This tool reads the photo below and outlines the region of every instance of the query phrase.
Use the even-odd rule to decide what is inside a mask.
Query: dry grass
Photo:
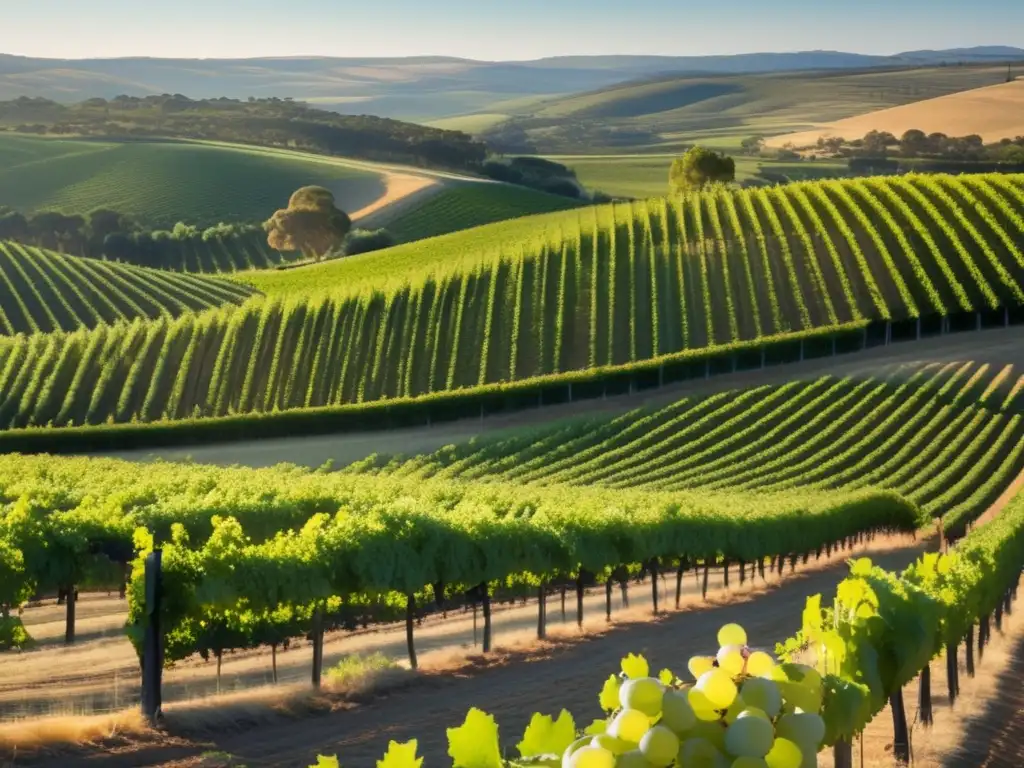
[[[771,137],[765,144],[777,148],[791,142],[795,147],[809,147],[814,145],[820,137],[842,137],[850,140],[862,137],[872,130],[887,131],[898,137],[909,129],[919,129],[926,133],[939,132],[952,136],[980,135],[987,143],[1024,135],[1024,79],[1012,82],[980,88],[881,110],[821,125],[815,129]]]
[[[385,173],[382,179],[384,183],[385,191],[381,196],[352,213],[350,217],[352,221],[365,226],[387,210],[390,215],[399,203],[414,196],[419,200],[428,191],[432,194],[440,190],[442,186],[436,178],[408,174],[392,173]]]

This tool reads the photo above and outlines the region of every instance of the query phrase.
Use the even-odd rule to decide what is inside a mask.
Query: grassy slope
[[[177,316],[182,314],[245,301],[252,293],[251,289],[228,281],[176,274],[134,266],[68,256],[42,249],[0,241],[0,335],[95,327],[99,324],[142,317]]]
[[[579,207],[585,203],[523,187],[500,184],[456,184],[386,222],[385,226],[401,241],[408,242],[437,236],[509,219]]]
[[[78,214],[102,207],[125,211],[152,225],[169,225],[182,220],[205,227],[223,221],[261,221],[286,203],[293,190],[307,184],[321,184],[333,189],[342,209],[357,210],[380,196],[385,188],[379,174],[366,168],[345,165],[326,158],[282,152],[272,153],[225,145],[166,142],[117,143],[82,140],[39,139],[0,134],[0,204],[30,211],[50,208]]]

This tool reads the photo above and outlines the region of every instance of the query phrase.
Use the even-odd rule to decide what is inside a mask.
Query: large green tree
[[[263,226],[268,234],[268,245],[279,251],[297,251],[308,257],[319,260],[327,254],[341,246],[352,225],[350,218],[345,212],[336,207],[334,195],[324,187],[308,186],[298,189],[290,198],[288,207],[277,211]]]
[[[732,158],[702,147],[694,147],[673,161],[670,171],[670,189],[673,194],[698,189],[715,182],[728,183],[735,180],[735,163]]]

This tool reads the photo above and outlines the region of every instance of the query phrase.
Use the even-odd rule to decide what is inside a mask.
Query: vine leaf
[[[667,686],[671,685],[675,679],[675,675],[668,668],[661,670],[658,676],[659,681],[663,684]]]
[[[390,740],[388,750],[382,760],[377,761],[376,768],[421,768],[423,761],[422,757],[416,757],[418,743],[416,738],[404,743],[400,743]]]
[[[622,659],[621,666],[622,671],[631,679],[641,678],[649,676],[649,666],[647,661],[644,656],[631,654]]]
[[[599,696],[599,702],[603,711],[610,712],[616,710],[619,706],[619,692],[621,681],[619,677],[615,675],[610,675],[603,686]]]
[[[549,715],[534,714],[524,733],[522,740],[517,746],[522,757],[531,757],[545,755],[561,755],[565,750],[576,739],[576,729],[573,717],[567,710],[563,709],[556,721]]]
[[[308,768],[341,768],[337,756],[330,756],[318,755],[316,763]]]
[[[472,708],[467,714],[464,724],[460,727],[447,729],[449,745],[448,755],[454,760],[453,768],[501,768],[502,764],[498,735],[498,727],[493,717],[478,709]]]
[[[607,732],[608,720],[596,719],[583,731],[584,735],[594,736],[601,735]]]

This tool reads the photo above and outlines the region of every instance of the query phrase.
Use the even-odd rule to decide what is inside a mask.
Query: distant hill
[[[942,133],[951,136],[979,135],[987,144],[1024,135],[1024,79],[1013,82],[989,86],[868,113],[826,124],[812,130],[772,137],[767,143],[771,146],[782,146],[790,142],[797,147],[813,146],[820,137],[860,138],[873,130],[889,132],[898,137],[908,130],[917,129],[929,134]]]
[[[846,68],[743,74],[669,75],[628,82],[593,91],[541,101],[480,132],[493,148],[509,151],[578,155],[582,146],[588,153],[655,152],[673,151],[696,142],[736,146],[741,138],[757,134],[772,135],[805,130],[866,113],[1006,82],[1006,64],[974,63],[958,65]]]
[[[889,57],[827,51],[684,57],[662,56],[568,56],[518,62],[489,62],[441,57],[383,58],[342,58],[314,57],[234,59],[169,59],[135,58],[71,60],[30,58],[0,54],[0,100],[31,95],[70,103],[92,97],[139,96],[180,93],[191,98],[292,97],[345,113],[423,120],[483,111],[505,112],[508,105],[521,105],[542,97],[599,89],[634,79],[667,74],[729,74],[896,66],[900,65],[990,61],[994,59],[1024,59],[1024,49],[990,46],[946,51],[917,51]]]

